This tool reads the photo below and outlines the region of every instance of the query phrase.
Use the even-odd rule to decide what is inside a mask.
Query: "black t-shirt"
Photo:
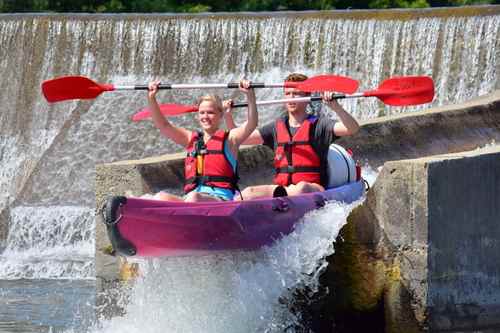
[[[319,156],[321,161],[321,179],[324,186],[327,182],[327,154],[330,144],[334,142],[338,138],[334,133],[334,129],[335,121],[325,116],[320,116],[314,123],[312,126],[312,146]],[[276,136],[275,127],[275,122],[273,121],[265,125],[258,129],[263,140],[263,144],[274,151],[275,149]],[[287,115],[283,115],[281,118],[283,118],[292,138],[300,127],[290,128]]]

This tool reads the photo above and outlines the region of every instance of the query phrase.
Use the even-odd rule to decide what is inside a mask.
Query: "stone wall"
[[[386,162],[364,204],[351,214],[349,223],[342,232],[342,238],[346,241],[338,243],[337,252],[333,257],[328,279],[337,293],[337,312],[371,313],[382,303],[385,310],[386,332],[453,331],[465,331],[483,329],[500,329],[500,203],[500,145],[464,153],[441,155],[417,159]]]

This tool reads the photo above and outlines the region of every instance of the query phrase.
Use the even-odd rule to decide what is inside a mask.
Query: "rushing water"
[[[120,84],[144,83],[155,77],[171,83],[228,82],[245,76],[259,82],[280,82],[291,71],[301,71],[309,75],[332,73],[360,80],[360,91],[376,88],[384,79],[398,75],[431,75],[436,83],[436,97],[432,105],[455,103],[500,88],[500,14],[436,17],[430,14],[409,18],[394,16],[390,19],[354,17],[346,14],[288,13],[283,15],[198,15],[191,16],[147,15],[0,15],[0,250],[1,296],[8,301],[8,310],[0,306],[0,332],[13,323],[59,327],[77,327],[74,317],[68,316],[65,324],[29,320],[30,314],[12,315],[13,307],[23,308],[38,304],[39,291],[50,294],[55,286],[71,299],[71,282],[59,285],[48,281],[75,281],[76,293],[86,294],[95,275],[93,222],[95,164],[125,159],[134,159],[177,151],[179,147],[161,138],[150,123],[131,123],[130,116],[146,104],[145,92],[108,92],[93,100],[47,104],[40,92],[41,81],[61,75],[80,74],[101,82]],[[306,237],[294,248],[295,236],[291,236],[275,247],[251,257],[230,257],[185,261],[150,262],[136,285],[124,319],[101,323],[94,331],[112,332],[121,328],[137,327],[136,317],[144,316],[154,324],[147,329],[154,333],[166,325],[180,331],[196,331],[207,326],[212,331],[236,331],[235,326],[241,322],[242,329],[277,331],[295,320],[278,302],[293,287],[321,265],[321,255],[328,254],[348,207],[332,207],[327,209],[342,211],[338,221],[327,232],[321,249],[308,250],[316,242]],[[366,98],[342,102],[346,109],[360,119],[402,112],[411,112],[425,107],[387,107],[376,100]],[[162,102],[190,103],[202,92],[196,91],[160,92]],[[279,107],[259,109],[262,124],[279,113]],[[259,100],[281,97],[280,90],[261,90],[256,93]],[[320,211],[309,225],[313,234],[324,229]],[[192,116],[181,116],[173,120],[178,126],[194,126]],[[78,314],[82,306],[66,299],[62,306]],[[245,293],[240,287],[258,290],[258,283],[265,283],[264,294]],[[165,303],[173,304],[165,316],[153,311]],[[225,97],[238,97],[238,92],[216,90]],[[170,287],[159,293],[152,287],[160,282]],[[224,295],[222,281],[232,286]],[[189,309],[200,315],[200,319],[191,318]],[[26,287],[26,294],[19,294],[17,287]],[[223,314],[217,306],[233,309]],[[56,297],[47,303],[60,304]]]
[[[14,232],[10,232],[7,241],[7,246],[0,257],[0,265],[2,269],[1,278],[8,279],[31,279],[35,278],[46,279],[86,279],[91,278],[95,275],[94,270],[94,211],[84,207],[30,207],[20,206],[11,210],[10,227]]]
[[[92,235],[88,221],[89,212],[77,207],[62,207],[58,219],[52,220],[43,216],[48,210],[23,207],[15,210],[16,218],[14,227],[20,231],[15,238],[9,238],[2,265],[14,273],[25,272],[25,277],[10,275],[11,280],[0,280],[0,292],[5,306],[0,313],[0,332],[86,332],[91,333],[134,332],[141,331],[147,333],[164,332],[166,327],[171,332],[251,332],[256,331],[279,332],[306,329],[299,313],[289,311],[295,290],[307,287],[308,293],[314,293],[318,287],[318,276],[326,267],[325,257],[333,253],[335,240],[349,213],[358,203],[349,204],[329,203],[323,208],[309,213],[298,226],[295,231],[272,246],[256,252],[231,253],[195,258],[169,258],[144,261],[139,259],[140,275],[133,285],[124,288],[113,300],[125,308],[125,315],[95,322],[94,309],[98,313],[107,312],[104,308],[94,308],[95,297],[94,280],[80,280],[86,273],[85,263],[89,263],[88,252],[84,245]],[[366,166],[365,176],[370,185],[375,181],[377,173]],[[38,214],[39,225],[25,225],[28,214]],[[37,271],[35,267],[45,267],[57,270]],[[78,264],[78,253],[82,259],[82,263]],[[49,280],[39,279],[48,276],[53,278]],[[13,253],[12,248],[16,248],[19,252]],[[73,276],[69,281],[65,276]],[[72,264],[69,268],[64,263]],[[38,249],[30,251],[30,247]]]
[[[326,256],[333,253],[333,244],[351,209],[359,203],[344,205],[337,203],[329,203],[323,208],[309,213],[293,233],[285,237],[272,246],[261,251],[245,253],[229,253],[224,255],[192,258],[171,258],[141,262],[141,275],[130,292],[130,302],[126,307],[126,315],[103,322],[91,332],[108,333],[124,331],[149,333],[164,332],[167,327],[169,332],[284,332],[288,328],[301,327],[300,313],[294,313],[289,310],[294,289],[307,286],[312,294],[318,288],[318,276],[326,267]]]
[[[317,290],[319,274],[326,268],[326,256],[333,253],[333,246],[340,229],[345,223],[348,214],[358,202],[350,205],[331,203],[320,209],[309,213],[295,231],[272,246],[256,252],[229,253],[212,256],[188,258],[171,258],[139,261],[140,275],[132,286],[123,290],[114,300],[126,308],[125,315],[98,322],[94,320],[95,285],[93,280],[82,280],[77,276],[84,271],[73,256],[73,267],[64,266],[64,262],[72,262],[65,254],[64,245],[52,247],[53,254],[43,253],[45,246],[35,245],[43,251],[38,256],[6,254],[7,260],[16,261],[17,265],[1,263],[14,272],[28,272],[31,279],[0,280],[0,332],[61,332],[65,331],[97,333],[134,332],[140,331],[146,333],[167,332],[283,332],[286,328],[302,328],[300,314],[289,311],[294,289],[307,287],[311,294]],[[44,275],[60,276],[60,272],[36,270],[39,265],[62,269],[66,275],[73,274],[72,279],[41,280]],[[40,243],[53,242],[55,237],[47,237],[41,232]],[[64,243],[66,237],[62,236],[54,241]],[[97,313],[106,312],[104,308],[97,308]],[[16,239],[16,245],[24,242]]]

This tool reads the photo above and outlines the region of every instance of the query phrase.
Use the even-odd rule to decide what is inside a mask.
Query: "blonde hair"
[[[222,102],[219,96],[211,94],[207,94],[198,98],[197,105],[199,107],[201,103],[205,101],[209,101],[212,102],[216,109],[218,109],[222,114],[223,110],[223,107]]]

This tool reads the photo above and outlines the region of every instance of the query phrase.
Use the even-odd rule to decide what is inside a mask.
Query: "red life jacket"
[[[184,190],[187,194],[199,185],[204,185],[228,189],[235,191],[237,184],[238,178],[231,164],[224,153],[224,147],[226,143],[228,132],[219,129],[210,139],[205,145],[202,133],[194,132],[190,141],[187,147],[187,156],[185,159],[185,183]],[[203,160],[203,169],[201,174],[197,173],[197,156],[201,156]]]
[[[285,186],[292,184],[296,184],[302,181],[313,183],[321,184],[321,177],[320,173],[321,167],[321,162],[320,157],[314,149],[312,145],[312,126],[318,118],[309,116],[301,125],[292,139],[284,119],[278,119],[275,124],[276,142],[274,164],[276,174],[273,182],[278,185]]]

